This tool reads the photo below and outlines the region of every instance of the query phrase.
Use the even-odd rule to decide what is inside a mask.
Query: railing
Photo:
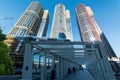
[[[10,76],[0,76],[0,80],[17,80],[21,79],[21,75],[14,75]]]
[[[96,79],[97,80],[116,80],[115,77],[114,73],[110,64],[110,62],[109,62],[107,57],[108,57],[105,52],[103,46],[104,45],[95,45],[96,48],[94,52],[95,61],[87,65],[88,69],[91,73]]]
[[[108,66],[104,64],[106,64],[104,61],[104,59],[97,59],[99,60],[95,61],[92,63],[88,65],[88,69],[91,74],[97,79],[95,80],[117,80],[115,79],[110,79],[110,77],[114,76],[112,75],[108,72]],[[119,80],[119,79],[118,78],[118,80]]]
[[[40,80],[40,76],[34,76],[36,77],[32,78],[32,80]]]
[[[96,79],[97,80],[105,80],[105,79],[103,75],[104,74],[101,69],[100,65],[100,61],[101,59],[98,60],[88,65],[89,66],[88,69],[91,74],[92,72],[92,74]]]

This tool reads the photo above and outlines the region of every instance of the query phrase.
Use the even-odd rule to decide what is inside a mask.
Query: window
[[[61,39],[65,39],[66,37],[67,36],[63,33],[59,33],[58,37],[59,36],[58,38]]]

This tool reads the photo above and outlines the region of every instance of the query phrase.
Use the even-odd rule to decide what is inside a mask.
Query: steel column
[[[31,80],[32,78],[32,59],[33,61],[32,57],[33,57],[32,51],[32,47],[31,43],[27,42],[26,41],[25,46],[24,59],[23,70],[22,75],[22,79],[27,79]]]

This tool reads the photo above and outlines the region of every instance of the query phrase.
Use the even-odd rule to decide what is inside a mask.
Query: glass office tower
[[[48,10],[44,10],[44,13],[42,17],[42,21],[39,28],[37,35],[39,37],[45,37],[47,33],[48,25],[49,21],[49,17]]]
[[[37,2],[32,2],[22,15],[11,30],[8,34],[10,36],[20,36],[33,35],[37,35],[40,24],[42,20],[42,16],[44,11],[41,5]]]
[[[21,68],[23,63],[24,49],[23,41],[17,41],[19,40],[15,37],[20,36],[36,36],[41,37],[46,36],[48,26],[49,18],[48,14],[48,10],[43,10],[43,7],[41,6],[39,2],[32,2],[25,11],[22,15],[18,20],[14,26],[10,31],[7,36],[7,40],[5,40],[5,44],[6,42],[7,44],[11,49],[11,51],[10,55],[11,55],[13,60],[15,64],[16,69],[17,68]]]
[[[81,36],[82,41],[89,42],[99,41],[103,43],[104,47],[105,47],[106,53],[109,57],[116,57],[116,55],[110,45],[104,34],[101,30],[97,22],[94,17],[94,13],[92,11],[90,7],[86,7],[82,4],[78,4],[80,5],[77,5],[76,10],[77,20],[79,28],[79,29]]]
[[[51,31],[50,38],[63,39],[68,39],[72,41],[73,39],[72,31],[71,27],[70,14],[69,10],[65,10],[65,6],[62,4],[57,4],[55,8],[53,22],[52,23],[52,27]]]
[[[100,54],[98,54],[102,56],[101,57],[101,58],[106,57],[106,59],[108,59],[114,72],[115,72],[115,75],[118,75],[118,72],[120,72],[120,70],[119,66],[116,61],[112,60],[113,59],[117,59],[117,57],[115,53],[111,47],[107,39],[104,34],[101,30],[98,24],[97,23],[97,22],[94,17],[94,14],[90,8],[91,7],[85,7],[83,4],[79,5],[81,4],[77,5],[76,10],[77,20],[79,28],[79,29],[81,36],[82,41],[89,42],[93,42],[97,41],[102,43],[103,45],[103,47],[107,56],[103,56]],[[86,46],[89,47],[91,46]],[[97,45],[96,47],[98,47]]]

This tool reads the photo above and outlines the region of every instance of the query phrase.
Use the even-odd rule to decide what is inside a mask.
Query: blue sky
[[[52,22],[54,10],[55,5],[58,3],[63,3],[65,5],[66,9],[69,9],[71,14],[70,13],[71,17],[72,27],[74,35],[74,40],[77,41],[80,39],[79,36],[77,22],[76,24],[75,8],[77,4],[81,4],[82,3],[86,5],[91,7],[94,13],[94,15],[100,26],[102,30],[106,36],[115,52],[116,52],[117,56],[120,56],[120,24],[120,0],[37,0],[35,1],[39,1],[43,7],[45,9],[49,10],[50,18],[49,27],[47,36],[48,38],[50,33]],[[35,0],[0,0],[0,26],[2,26],[3,32],[5,34],[7,34],[12,27],[13,27],[15,23],[19,18],[31,2]],[[7,19],[2,19],[2,17],[4,17]]]

